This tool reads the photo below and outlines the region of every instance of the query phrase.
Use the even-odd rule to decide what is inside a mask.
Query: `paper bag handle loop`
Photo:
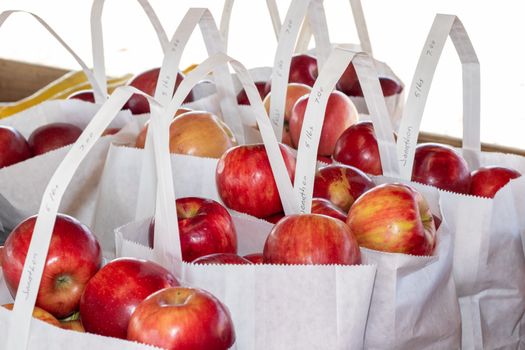
[[[299,141],[294,190],[301,212],[310,214],[317,160],[317,152],[324,120],[328,99],[336,84],[350,62],[353,62],[359,80],[363,89],[364,97],[370,112],[370,116],[378,142],[380,156],[383,172],[387,176],[396,176],[398,172],[398,165],[395,150],[395,142],[393,129],[381,90],[377,73],[371,56],[363,52],[357,53],[337,46],[332,52],[314,84],[306,109]]]
[[[465,29],[459,18],[453,15],[438,14],[435,18],[420,56],[408,95],[399,130],[397,145],[397,152],[400,168],[400,177],[410,181],[414,161],[415,149],[425,106],[435,71],[445,43],[449,36],[454,44],[462,65],[463,85],[463,150],[467,160],[473,167],[474,157],[468,157],[469,153],[480,151],[480,70],[479,63],[476,53]]]

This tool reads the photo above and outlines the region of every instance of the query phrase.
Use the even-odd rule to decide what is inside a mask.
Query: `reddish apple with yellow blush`
[[[352,166],[368,174],[375,175],[382,175],[382,169],[377,141],[374,132],[373,124],[370,122],[360,122],[351,126],[343,132],[337,141],[334,148],[333,159],[340,163]]]
[[[145,144],[149,122],[148,120],[137,137],[135,145],[135,147],[143,149],[145,146]],[[179,108],[176,112],[174,116],[175,117],[176,117],[182,114],[193,111],[191,109],[183,108]]]
[[[51,314],[45,310],[39,307],[35,306],[32,313],[32,317],[40,320],[57,327],[61,327],[61,325],[58,319],[56,318]],[[1,306],[9,310],[13,310],[14,305],[15,304],[11,303],[9,304],[5,304]]]
[[[357,122],[359,118],[357,110],[352,101],[345,95],[338,91],[331,92],[327,102],[324,121],[322,129],[317,154],[324,156],[329,156],[333,154],[336,143],[343,132],[349,127]],[[290,129],[290,134],[294,147],[298,148],[304,118],[309,96],[304,96],[299,98],[293,107],[289,123]]]
[[[436,230],[432,214],[426,201],[421,194],[411,187],[403,184],[386,184],[375,187],[363,194],[352,206],[348,214],[347,225],[358,240],[360,246],[370,249],[394,253],[402,253],[416,255],[432,255],[435,244],[435,236]]]
[[[334,164],[322,168],[317,171],[315,178],[313,196],[327,199],[343,211],[347,213],[354,201],[365,192],[374,187],[374,183],[365,173],[358,169],[347,165]]]
[[[268,236],[263,251],[264,263],[277,264],[336,264],[351,265],[361,263],[361,255],[357,241],[347,225],[343,222],[337,219],[323,215],[313,214],[299,214],[285,217],[276,224]]]
[[[131,258],[119,258],[108,263],[94,276],[90,280],[86,286],[80,302],[80,317],[86,332],[107,336],[126,339],[129,320],[137,305],[154,292],[165,288],[180,285],[171,273],[161,266],[153,262],[149,261]]]
[[[183,261],[191,262],[200,257],[216,253],[237,253],[237,237],[235,227],[231,216],[225,208],[219,203],[213,200],[196,197],[184,197],[176,200],[176,204],[180,241]],[[149,241],[150,247],[153,247],[154,239],[154,224],[152,220],[149,230]]]
[[[216,171],[216,182],[219,195],[222,201],[227,207],[260,218],[264,218],[282,212],[283,208],[264,145],[259,144],[237,146],[227,151],[219,160]],[[293,184],[295,170],[295,157],[291,149],[284,145],[280,144],[280,148],[289,176]]]
[[[317,214],[324,215],[332,217],[346,223],[347,216],[346,213],[332,203],[328,200],[323,198],[312,198],[311,214]]]
[[[203,290],[191,288],[175,287],[164,289],[153,294],[138,305],[131,318],[126,339],[152,345],[169,350],[188,350],[192,349],[223,350],[229,349],[235,341],[235,332],[233,322],[227,307],[211,294]]]
[[[518,171],[509,168],[496,166],[490,166],[481,168],[471,173],[472,180],[469,194],[482,197],[494,198],[497,192],[511,180],[519,177],[522,175]]]

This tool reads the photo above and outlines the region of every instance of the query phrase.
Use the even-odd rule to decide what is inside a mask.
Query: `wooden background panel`
[[[28,96],[68,72],[64,69],[3,59],[0,59],[0,102],[7,102],[16,101]]]

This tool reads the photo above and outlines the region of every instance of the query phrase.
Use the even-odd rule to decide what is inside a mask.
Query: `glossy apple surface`
[[[40,127],[33,131],[28,140],[29,145],[34,156],[36,156],[74,143],[82,133],[82,129],[74,125],[67,123],[52,123]]]
[[[412,181],[434,186],[441,189],[459,193],[468,194],[470,190],[471,178],[469,169],[467,164],[463,157],[458,154],[455,150],[448,146],[430,143],[420,144],[416,148],[412,176]]]
[[[343,132],[337,141],[334,148],[333,159],[338,162],[355,167],[368,174],[375,175],[382,175],[382,170],[378,146],[373,127],[372,122],[360,122],[351,126]]]
[[[137,137],[135,145],[135,147],[144,149],[145,145],[145,144],[149,122],[148,120]],[[189,112],[193,111],[192,110],[187,108],[179,108],[175,114],[174,117],[176,117],[182,114]]]
[[[139,74],[131,79],[128,84],[142,91],[151,96],[154,96],[155,91],[160,72],[160,68],[154,68]],[[132,114],[142,114],[150,112],[149,104],[147,100],[144,96],[137,94],[133,94],[122,109],[129,109]],[[179,72],[176,81],[174,92],[185,77]],[[193,102],[193,94],[191,93],[185,98],[184,102]]]
[[[338,91],[333,91],[329,96],[325,112],[325,118],[321,133],[318,150],[318,155],[329,156],[333,154],[336,142],[344,131],[349,127],[357,122],[359,118],[357,110],[351,100],[345,95]],[[308,96],[304,96],[299,98],[293,107],[289,123],[290,129],[290,134],[294,147],[298,147],[305,113],[308,101]]]
[[[338,90],[342,92],[348,96],[363,97],[363,92],[354,67],[352,63],[350,63],[338,82],[336,86]],[[403,89],[401,82],[395,80],[387,77],[379,77],[379,80],[383,95],[385,97],[393,96],[393,95],[401,93]]]
[[[300,54],[292,57],[290,66],[289,79],[289,83],[299,83],[307,85],[311,87],[313,86],[318,75],[318,70],[317,61],[315,57],[311,55],[305,54]]]
[[[235,332],[233,322],[227,307],[211,294],[203,290],[190,288],[176,287],[165,289],[155,293],[147,298],[137,307],[130,320],[127,337],[130,340],[157,346],[165,349],[188,350],[192,349],[225,350],[231,347],[235,341]]]
[[[336,219],[340,220],[346,224],[347,214],[328,200],[323,198],[312,198],[311,214],[317,214],[329,216]]]
[[[262,81],[255,82],[255,84],[261,98],[262,100],[266,97],[270,90],[270,85],[266,83],[268,82]],[[245,90],[243,89],[237,96],[237,101],[239,105],[250,105],[250,103],[246,94]]]
[[[356,237],[361,247],[387,252],[417,255],[432,255],[435,244],[435,227],[432,214],[426,201],[419,192],[409,186],[401,184],[385,184],[376,187],[363,194],[352,206],[348,214],[347,223],[353,233]]]
[[[93,276],[86,286],[80,302],[80,316],[86,332],[125,339],[130,318],[137,305],[152,293],[165,288],[180,285],[171,273],[161,266],[153,262],[131,258],[120,258],[112,261],[99,270],[97,274]]]
[[[259,218],[264,218],[283,211],[282,205],[267,155],[263,144],[237,146],[227,151],[220,159],[217,166],[216,175],[217,188],[222,201],[229,208],[255,216]],[[286,146],[281,144],[280,149],[292,183],[295,171],[295,157],[290,149]]]
[[[78,309],[80,298],[87,283],[100,267],[101,263],[101,251],[97,240],[87,227],[74,218],[58,213],[53,230],[49,249],[40,286],[35,305],[49,312],[59,319],[69,316]],[[32,216],[21,223],[13,230],[5,242],[2,268],[6,284],[13,297],[16,295],[24,264],[36,221],[36,216]]]
[[[372,180],[362,171],[354,167],[338,164],[333,164],[322,168],[317,171],[315,177],[313,196],[327,199],[342,210],[343,212],[347,212],[356,199],[365,192],[375,186]]]
[[[266,217],[262,219],[269,222],[275,224],[281,219],[285,216],[284,212],[280,212]]]
[[[31,157],[32,155],[28,142],[26,140],[15,128],[7,126],[0,126],[0,168],[8,166],[25,160]]]
[[[495,166],[490,166],[481,168],[471,173],[471,180],[470,194],[473,195],[483,197],[494,198],[495,194],[511,180],[520,177],[521,173],[513,169]]]
[[[240,264],[242,265],[247,264],[252,264],[252,262],[236,254],[228,253],[215,253],[217,254],[212,254],[200,257],[192,262],[195,264]]]
[[[301,214],[287,216],[276,224],[266,240],[263,252],[264,263],[279,264],[342,264],[346,265],[359,264],[361,260],[360,250],[356,240],[349,228],[344,222],[324,215],[312,214]]]
[[[248,260],[254,264],[262,264],[263,262],[263,254],[261,253],[251,253],[253,254],[249,254],[242,257],[247,260]]]
[[[228,126],[212,113],[195,111],[185,113],[173,119],[170,126],[170,153],[191,155],[200,157],[219,158],[225,151],[238,144],[232,132]]]
[[[219,203],[213,200],[196,197],[184,197],[176,200],[176,206],[181,247],[183,260],[189,262],[193,261],[200,257],[215,253],[237,253],[237,237],[235,227],[231,216],[225,208]],[[153,247],[154,227],[152,223],[149,230],[149,241],[150,247]]]
[[[88,102],[95,103],[95,101],[94,94],[92,90],[80,90],[73,93],[66,98],[69,99],[76,99]]]
[[[54,326],[61,327],[61,325],[58,319],[56,318],[51,314],[45,310],[41,308],[35,306],[33,310],[32,317],[41,320],[50,324]],[[11,303],[10,304],[6,304],[1,306],[9,310],[13,310],[14,305],[15,304]]]

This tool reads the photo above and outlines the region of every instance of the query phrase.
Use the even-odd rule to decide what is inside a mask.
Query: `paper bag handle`
[[[366,22],[363,10],[361,0],[350,0],[350,4],[355,25],[360,43],[360,50],[367,53],[372,57],[372,48],[370,40]],[[313,34],[312,32],[312,28],[307,20],[303,24],[296,48],[296,52],[307,52],[309,43]],[[311,15],[317,16],[322,15],[319,13],[314,13]]]
[[[26,257],[14,305],[12,316],[10,321],[7,342],[7,349],[26,349],[28,341],[33,309],[35,304],[45,264],[55,222],[61,200],[71,180],[79,166],[110,123],[117,115],[122,107],[133,93],[143,93],[132,87],[119,87],[99,110],[73,145],[55,171],[45,190]],[[152,103],[153,99],[147,96],[153,110],[160,110],[160,105]]]
[[[231,20],[231,16],[233,8],[234,0],[225,0],[222,13],[220,24],[220,31],[226,47],[227,49],[229,37],[229,27]],[[279,11],[275,0],[266,0],[267,6],[272,22],[273,29],[277,41],[281,27],[281,21]]]
[[[480,71],[479,62],[472,44],[464,27],[458,17],[451,15],[437,14],[422,50],[411,85],[400,126],[397,143],[397,152],[400,168],[400,177],[410,181],[414,161],[415,149],[426,102],[430,89],[433,77],[445,43],[449,36],[454,44],[462,65],[463,85],[463,152],[471,166],[475,166],[473,162],[475,157],[468,156],[480,150]]]
[[[105,63],[102,24],[102,14],[105,2],[105,0],[94,0],[91,9],[91,36],[92,42],[93,68],[96,79],[102,89],[103,94],[95,93],[95,101],[98,103],[103,103],[107,97],[107,81]],[[152,25],[155,31],[163,52],[165,53],[168,48],[169,42],[167,35],[155,12],[147,0],[137,0],[141,6]]]
[[[293,0],[291,3],[281,29],[273,67],[269,116],[273,126],[276,137],[280,142],[282,139],[286,94],[291,61],[301,25],[306,18],[310,21],[310,25],[321,28],[328,28],[325,22],[324,9],[321,0]],[[319,35],[315,37],[317,63],[320,70],[329,54],[331,49],[330,41],[328,35],[328,30],[318,29],[313,32]],[[311,14],[321,12],[323,16],[307,16],[307,12]]]
[[[203,8],[193,8],[188,10],[169,43],[169,47],[166,51],[160,71],[159,78],[155,93],[155,99],[165,106],[173,98],[172,94],[176,81],[179,63],[184,49],[198,24],[210,56],[223,51],[224,46],[214,19],[210,11]],[[214,72],[218,95],[224,120],[232,130],[236,139],[240,143],[244,143],[244,128],[237,105],[233,82],[227,64],[216,67]],[[140,219],[154,215],[156,180],[153,145],[150,139],[151,129],[148,129],[144,151],[135,218]],[[165,116],[171,122],[171,116]]]
[[[247,70],[241,63],[223,53],[217,53],[204,61],[191,71],[181,83],[174,96],[164,112],[163,115],[173,115],[180,107],[185,97],[198,82],[216,67],[229,63],[235,72],[246,92],[254,112],[268,156],[270,164],[284,209],[286,214],[299,212],[293,196],[293,189],[278,143],[256,87]],[[161,139],[155,149],[155,153],[162,153],[162,157],[156,157],[156,167],[158,178],[157,204],[155,214],[154,250],[157,256],[164,254],[174,269],[179,273],[182,256],[180,249],[180,239],[177,228],[174,186],[171,170],[171,164],[169,150],[169,129],[165,123],[163,126],[153,128],[154,140]],[[170,231],[167,225],[157,225],[157,221],[166,222],[171,219]],[[168,240],[178,240],[177,244],[168,243]]]
[[[317,160],[317,152],[324,120],[328,99],[336,84],[349,64],[353,62],[357,75],[363,89],[364,97],[370,112],[370,116],[378,142],[379,150],[383,173],[388,176],[396,176],[398,172],[398,165],[395,150],[395,142],[393,129],[381,90],[378,76],[371,56],[364,52],[358,53],[337,46],[332,52],[313,86],[307,106],[300,136],[298,149],[294,191],[302,213],[310,213],[312,200]]]
[[[20,10],[10,10],[0,13],[0,28],[4,23],[12,14],[17,13],[21,13],[30,15],[42,25],[72,56],[80,66],[82,70],[86,76],[94,91],[99,93],[102,91],[94,75],[84,62],[74,51],[53,29],[40,17],[32,13],[26,11]]]

